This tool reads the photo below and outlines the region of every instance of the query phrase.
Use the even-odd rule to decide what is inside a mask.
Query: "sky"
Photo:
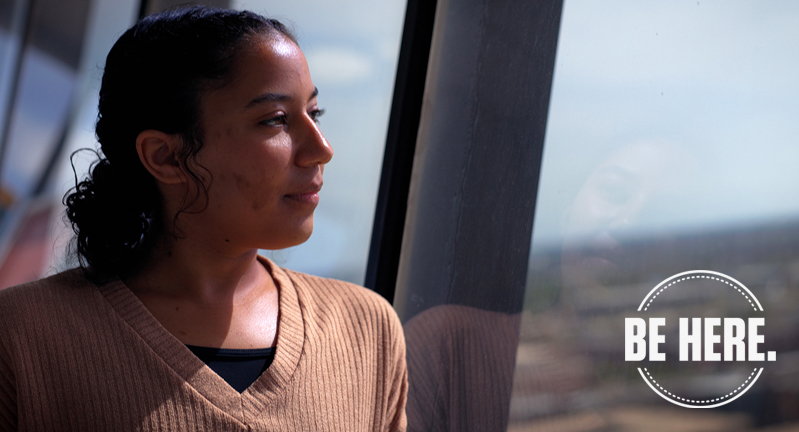
[[[701,230],[799,218],[799,145],[799,79],[799,3],[788,1],[661,1],[609,0],[605,1],[567,0],[564,6],[545,144],[534,231],[535,241],[542,245],[557,244],[567,236],[591,235],[597,224],[616,224],[623,236],[646,236],[656,228],[677,231]]]

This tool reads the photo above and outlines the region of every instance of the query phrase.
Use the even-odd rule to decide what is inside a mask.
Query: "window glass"
[[[5,158],[2,174],[4,188],[17,198],[24,198],[30,195],[38,181],[63,128],[75,82],[75,70],[35,47],[28,49],[23,59],[18,90],[19,94],[10,125]]]
[[[799,328],[794,311],[799,304],[799,169],[799,122],[799,4],[792,2],[725,1],[649,2],[622,0],[599,2],[568,0],[564,5],[536,211],[527,288],[516,363],[509,430],[762,430],[773,425],[798,421],[796,407],[790,402],[799,396],[799,378],[793,358],[799,354]],[[680,361],[679,317],[763,317],[761,352],[775,351],[776,361]],[[690,289],[664,291],[657,309],[637,311],[650,291],[672,275],[691,270],[715,271],[739,281],[758,299],[762,309],[743,307],[718,284],[696,282]],[[625,361],[625,318],[663,316],[666,360]],[[654,387],[689,400],[724,400],[717,409],[688,410],[666,400]],[[763,371],[744,395],[737,397],[738,384],[747,387],[758,369]],[[637,370],[641,367],[660,378],[654,386]],[[733,338],[719,327],[712,334]]]
[[[102,73],[107,55],[116,39],[135,22],[139,7],[138,2],[127,0],[93,0],[86,20],[81,59],[78,68],[72,117],[65,139],[65,147],[54,165],[54,175],[45,192],[53,203],[58,203],[58,210],[53,212],[52,231],[48,240],[52,247],[48,248],[50,257],[46,272],[53,273],[75,266],[77,263],[69,261],[67,246],[73,235],[72,229],[63,222],[64,207],[60,205],[62,198],[68,190],[75,186],[75,173],[80,179],[87,174],[90,164],[96,160],[89,151],[76,154],[74,172],[68,155],[79,149],[99,149],[94,132]]]
[[[12,39],[8,40],[0,53],[5,59],[11,59],[1,73],[7,76],[0,84],[3,88],[3,109],[8,108],[2,138],[3,153],[0,164],[0,289],[35,278],[41,274],[47,262],[49,217],[54,213],[35,202],[38,187],[50,169],[50,163],[60,146],[74,99],[85,26],[90,2],[86,0],[78,0],[68,3],[47,0],[34,2],[19,2],[12,8],[8,1],[1,7],[5,11],[13,11],[14,18],[3,17]]]
[[[0,0],[0,131],[2,131],[6,120],[6,111],[8,100],[11,96],[12,85],[11,84],[16,66],[16,58],[22,37],[22,26],[24,19],[23,12],[27,3],[22,0]]]
[[[318,275],[342,279],[361,284],[364,278],[379,180],[406,1],[392,0],[352,0],[333,2],[310,0],[279,2],[263,0],[241,0],[231,2],[233,8],[250,10],[279,19],[295,28],[300,45],[308,61],[312,77],[319,90],[319,105],[327,111],[320,119],[320,127],[336,153],[325,169],[325,184],[320,194],[321,200],[316,212],[314,233],[306,243],[286,250],[263,252],[282,266]]]
[[[76,74],[80,60],[90,2],[86,0],[75,1],[68,6],[60,2],[47,1],[37,2],[28,8],[31,15],[27,21],[30,28],[25,31],[30,35],[23,50],[18,81],[10,84],[16,87],[16,96],[13,103],[2,166],[2,187],[17,200],[27,198],[32,193],[61,137],[66,122],[77,80]]]

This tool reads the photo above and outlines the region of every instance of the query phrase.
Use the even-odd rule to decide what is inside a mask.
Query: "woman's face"
[[[212,174],[213,179],[208,191],[208,207],[199,214],[202,232],[214,243],[247,248],[278,249],[296,245],[308,240],[313,228],[313,212],[318,203],[324,166],[334,154],[315,121],[318,113],[316,93],[304,55],[293,42],[282,36],[258,36],[239,58],[234,66],[233,80],[224,87],[206,93],[201,99],[201,109],[204,144],[195,161]]]

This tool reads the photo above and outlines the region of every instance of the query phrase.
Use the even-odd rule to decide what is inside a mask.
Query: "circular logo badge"
[[[767,362],[777,360],[775,351],[763,352],[765,322],[764,309],[753,293],[739,281],[722,273],[705,270],[693,270],[674,275],[662,281],[646,295],[637,310],[637,317],[625,317],[625,361],[636,364],[638,373],[652,390],[661,397],[676,405],[689,408],[715,408],[729,403],[740,397],[752,387],[761,375]]]

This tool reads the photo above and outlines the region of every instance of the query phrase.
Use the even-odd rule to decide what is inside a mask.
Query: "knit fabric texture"
[[[279,315],[275,359],[269,368],[242,394],[233,389],[157,321],[131,291],[119,279],[98,287],[87,280],[78,268],[45,279],[0,291],[0,431],[402,431],[406,429],[407,375],[403,331],[393,308],[380,296],[354,284],[283,270],[264,257],[262,261],[274,278],[279,291]]]

